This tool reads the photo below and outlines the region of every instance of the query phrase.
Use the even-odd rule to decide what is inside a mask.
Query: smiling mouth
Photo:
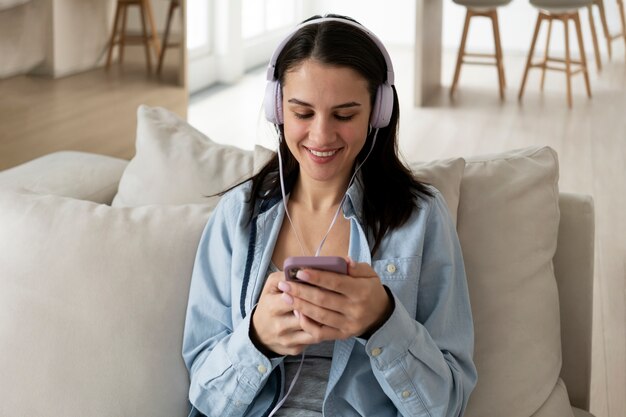
[[[338,149],[327,151],[318,151],[311,149],[307,148],[308,151],[313,155],[317,157],[330,157],[334,155],[339,151]]]

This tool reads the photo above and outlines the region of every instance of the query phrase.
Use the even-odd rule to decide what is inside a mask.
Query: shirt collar
[[[363,190],[360,184],[360,178],[357,178],[349,188],[346,193],[346,197],[342,207],[344,214],[345,218],[353,217],[357,217],[358,221],[362,221],[363,214],[362,210],[363,204]]]

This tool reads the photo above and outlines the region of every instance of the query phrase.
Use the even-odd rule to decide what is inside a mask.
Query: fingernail
[[[299,319],[300,319],[300,313],[296,310],[293,311],[295,317]]]
[[[304,281],[308,281],[310,278],[308,273],[304,271],[300,270],[296,273],[296,277],[301,280]]]
[[[284,302],[285,301],[287,304],[292,305],[293,303],[293,298],[289,295],[285,293],[284,292],[281,296]]]
[[[281,291],[285,292],[289,292],[291,289],[289,284],[285,281],[281,281],[278,283],[278,287]]]

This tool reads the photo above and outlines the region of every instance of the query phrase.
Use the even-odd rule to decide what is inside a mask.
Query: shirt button
[[[404,391],[403,391],[401,395],[405,399],[411,396],[411,392],[407,390],[406,390]]]
[[[371,355],[375,357],[379,356],[382,352],[382,349],[380,348],[375,348],[371,350]]]
[[[396,266],[393,264],[388,264],[386,268],[388,273],[395,273],[396,271]]]
[[[259,373],[264,374],[267,372],[267,368],[263,365],[258,365],[257,369]]]

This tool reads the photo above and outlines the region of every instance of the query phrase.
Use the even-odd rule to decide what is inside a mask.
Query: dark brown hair
[[[418,206],[418,198],[433,195],[424,184],[415,179],[411,172],[398,157],[397,136],[399,117],[399,104],[396,90],[393,86],[394,103],[390,124],[378,131],[375,145],[365,164],[361,167],[357,179],[362,187],[364,199],[362,210],[365,228],[373,243],[372,254],[376,252],[386,233],[403,225]],[[277,60],[275,77],[283,84],[286,73],[306,59],[314,59],[320,63],[353,69],[367,80],[372,104],[378,87],[386,81],[387,68],[384,57],[378,47],[368,35],[354,26],[337,21],[327,21],[317,24],[307,25],[298,30],[285,46]],[[278,176],[278,153],[252,178],[251,208],[257,207],[260,200],[281,197],[280,184]],[[283,162],[286,193],[291,192],[299,174],[299,165],[287,146],[283,134],[283,126],[279,125],[276,130],[280,138],[279,144]],[[363,161],[371,147],[375,132],[373,129],[368,135],[364,146],[356,159],[356,163]],[[332,17],[346,18],[338,15],[326,15]]]

